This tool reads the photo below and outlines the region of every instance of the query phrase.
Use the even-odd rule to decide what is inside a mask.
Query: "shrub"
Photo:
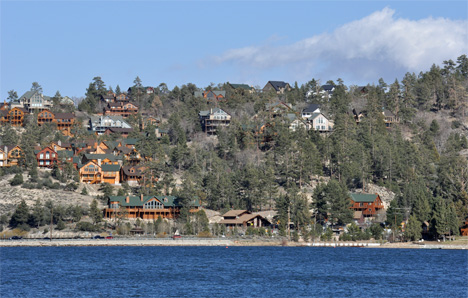
[[[88,195],[88,192],[86,187],[84,186],[81,192],[82,195]]]
[[[57,224],[57,227],[55,227],[59,230],[62,230],[66,228],[66,227],[64,223],[60,218]]]
[[[28,224],[24,223],[19,225],[16,227],[23,231],[30,231],[30,226]]]
[[[23,182],[23,177],[21,173],[17,173],[14,177],[10,182],[10,185],[13,186],[21,185]]]

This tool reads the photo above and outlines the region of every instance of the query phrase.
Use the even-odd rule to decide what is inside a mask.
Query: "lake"
[[[0,252],[0,297],[146,297],[150,296],[177,297],[345,297],[468,297],[468,250],[385,249],[294,247],[78,247],[1,247]]]

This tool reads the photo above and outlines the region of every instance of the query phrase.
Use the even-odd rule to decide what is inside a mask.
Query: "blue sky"
[[[324,83],[330,79],[342,78],[347,85],[374,83],[382,76],[389,84],[409,71],[417,73],[443,61],[468,53],[468,3],[464,1],[204,1],[0,1],[0,99],[6,99],[8,90],[14,89],[20,95],[29,90],[32,82],[37,81],[43,88],[44,94],[53,96],[57,90],[68,96],[83,96],[93,77],[101,76],[106,85],[114,88],[118,84],[126,90],[138,75],[145,85],[156,86],[163,81],[171,88],[192,82],[199,87],[225,82],[263,86],[270,79],[302,84],[314,78]]]

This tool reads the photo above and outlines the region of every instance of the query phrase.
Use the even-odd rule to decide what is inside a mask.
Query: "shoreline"
[[[277,241],[267,241],[244,239],[143,239],[57,239],[49,240],[23,239],[21,240],[4,240],[0,241],[0,248],[5,247],[59,247],[112,246],[185,246],[189,247],[204,246],[244,247],[251,246],[264,247],[268,246],[275,247],[317,247],[340,248],[352,247],[369,248],[411,249],[447,249],[468,250],[468,244],[447,244],[439,243],[435,244],[429,243],[386,243],[382,244],[378,243],[360,242],[295,242],[279,240]]]

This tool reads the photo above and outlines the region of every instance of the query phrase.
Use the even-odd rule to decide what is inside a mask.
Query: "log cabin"
[[[380,197],[378,194],[373,194],[353,193],[349,193],[352,205],[350,208],[355,211],[362,211],[362,217],[375,217],[376,213],[385,208]]]
[[[142,195],[138,196],[110,196],[108,202],[108,207],[104,209],[104,216],[107,218],[115,218],[117,217],[121,207],[126,208],[126,218],[136,218],[157,220],[161,215],[161,218],[169,218],[173,219],[178,217],[180,214],[180,210],[182,206],[179,198],[172,196],[145,196]],[[197,212],[200,206],[199,200],[192,200],[190,208],[190,212]]]

